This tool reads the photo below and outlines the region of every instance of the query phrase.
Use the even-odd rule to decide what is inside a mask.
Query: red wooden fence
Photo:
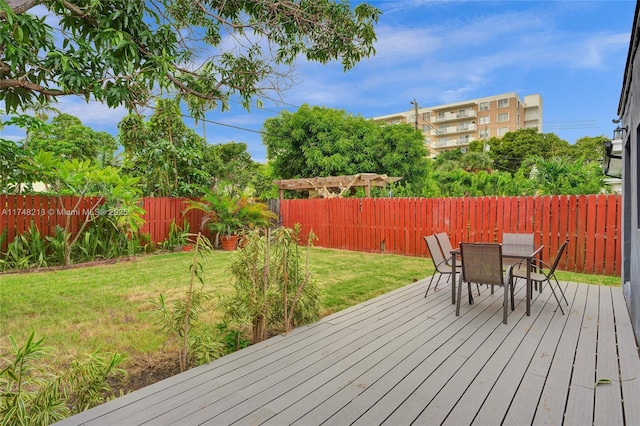
[[[99,202],[99,197],[84,197],[78,206],[78,197],[70,196],[62,197],[62,203],[56,196],[34,195],[0,195],[0,233],[7,229],[7,238],[0,249],[0,251],[6,251],[8,243],[12,242],[16,236],[29,229],[32,220],[43,235],[53,236],[56,226],[64,227],[67,217],[71,216],[71,232],[76,234],[85,219],[88,211],[95,207]],[[168,237],[170,224],[173,219],[182,227],[185,217],[190,224],[190,232],[197,233],[203,216],[202,212],[194,210],[185,213],[188,199],[182,198],[144,198],[141,205],[145,210],[145,224],[140,228],[140,232],[149,234],[152,241],[157,242],[162,242]]]
[[[304,238],[312,230],[318,237],[317,246],[368,252],[382,252],[413,256],[429,256],[422,236],[446,231],[454,244],[461,242],[501,242],[502,232],[534,233],[536,242],[544,245],[543,260],[553,259],[560,245],[565,239],[569,240],[567,252],[559,265],[560,269],[583,273],[619,275],[621,263],[620,231],[621,227],[621,197],[617,195],[576,196],[445,198],[362,198],[295,200],[282,200],[279,207],[283,226],[290,227],[299,222]]]
[[[453,244],[463,241],[501,241],[502,232],[518,232],[535,233],[536,242],[544,245],[543,260],[552,260],[564,238],[569,240],[567,252],[559,267],[570,271],[614,275],[620,275],[621,253],[620,235],[621,223],[621,197],[617,195],[591,195],[585,196],[443,198],[362,198],[295,200],[280,200],[280,213],[283,227],[300,223],[305,237],[311,229],[318,237],[317,246],[369,252],[383,252],[414,256],[429,256],[422,236],[439,232],[449,233]],[[43,235],[53,235],[56,225],[64,226],[67,215],[71,210],[72,232],[77,232],[88,210],[94,207],[99,198],[85,198],[75,211],[77,197],[63,197],[61,205],[56,197],[34,195],[22,196],[0,195],[0,232],[8,228],[8,238],[0,249],[4,251],[17,234],[26,232],[32,219]],[[174,219],[181,226],[185,218],[190,222],[190,232],[198,232],[203,213],[195,210],[185,213],[187,198],[144,198],[142,206],[146,211],[145,222],[140,231],[149,234],[152,241],[161,243],[168,237],[170,221]]]

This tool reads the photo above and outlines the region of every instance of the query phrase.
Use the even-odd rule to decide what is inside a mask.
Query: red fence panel
[[[533,232],[537,242],[545,246],[542,256],[545,261],[553,259],[560,245],[566,238],[570,242],[559,267],[570,271],[613,275],[621,272],[621,199],[619,195],[590,195],[583,196],[426,198],[364,198],[293,200],[281,200],[279,206],[282,225],[290,227],[297,223],[301,224],[301,237],[304,241],[312,230],[318,238],[315,245],[326,247],[369,252],[384,252],[415,256],[428,256],[422,236],[446,231],[455,246],[462,241],[501,241],[503,232]],[[81,227],[87,212],[100,201],[100,197],[86,197],[80,204],[77,197],[55,197],[40,195],[0,195],[0,232],[7,229],[7,239],[0,248],[4,252],[17,235],[24,233],[33,221],[43,235],[53,235],[56,226],[64,226],[69,218],[73,234]],[[146,212],[140,232],[149,234],[150,240],[158,243],[167,239],[171,220],[182,226],[185,218],[189,223],[191,233],[198,233],[204,213],[197,210],[186,211],[188,198],[143,198],[142,205]]]
[[[568,249],[559,266],[562,270],[613,275],[620,273],[620,196],[616,195],[580,196],[441,198],[437,199],[415,198],[364,198],[297,200],[282,200],[280,206],[283,227],[300,223],[304,232],[312,228],[320,237],[316,245],[320,246],[370,252],[384,252],[415,256],[428,256],[422,236],[446,231],[455,246],[462,241],[502,241],[502,232],[515,232],[534,233],[536,242],[544,245],[543,260],[552,261],[564,239],[570,240]]]

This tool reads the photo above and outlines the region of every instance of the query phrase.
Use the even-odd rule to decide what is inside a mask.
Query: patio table
[[[532,295],[532,283],[530,275],[532,262],[539,254],[545,246],[536,244],[532,245],[512,244],[506,244],[502,243],[502,256],[505,258],[515,259],[520,261],[525,260],[527,265],[526,284],[526,315],[530,316],[530,307]],[[456,265],[457,259],[460,255],[460,247],[451,250],[452,260],[452,270],[456,271]],[[451,281],[452,283],[452,304],[456,304],[456,282],[457,280],[455,272],[454,273]]]

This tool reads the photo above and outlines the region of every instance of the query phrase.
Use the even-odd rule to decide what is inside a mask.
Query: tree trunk
[[[266,339],[266,315],[260,314],[254,318],[253,325],[253,344],[258,343]]]

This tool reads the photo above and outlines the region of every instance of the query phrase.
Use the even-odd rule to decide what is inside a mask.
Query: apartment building
[[[421,129],[425,137],[425,143],[431,155],[435,156],[441,151],[458,148],[465,149],[473,140],[487,140],[493,137],[501,137],[508,132],[524,128],[537,128],[541,133],[542,129],[542,100],[539,94],[525,96],[523,101],[515,92],[442,105],[423,108],[413,101],[414,107],[407,111],[373,118],[374,121],[381,121],[391,124],[406,122],[414,124],[416,128]]]

